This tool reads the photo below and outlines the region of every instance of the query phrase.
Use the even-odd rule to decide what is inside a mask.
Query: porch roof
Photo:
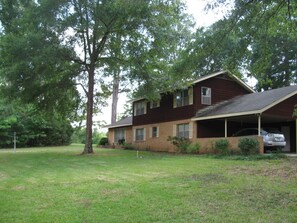
[[[266,91],[262,92],[253,93],[235,97],[235,98],[221,102],[197,111],[196,116],[192,118],[193,121],[214,119],[248,115],[256,114],[260,114],[272,107],[296,94],[297,94],[297,85],[293,85],[295,86],[290,86]]]
[[[117,128],[121,127],[132,126],[132,116],[125,118],[118,121],[109,125],[105,126],[107,128]]]

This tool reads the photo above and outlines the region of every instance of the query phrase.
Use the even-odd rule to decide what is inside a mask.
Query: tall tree
[[[236,0],[232,1],[228,0],[209,0],[209,8],[222,7],[227,4],[233,3],[232,10],[221,20],[209,27],[203,30],[197,30],[196,40],[189,46],[180,64],[179,70],[187,66],[189,72],[197,71],[201,74],[211,71],[216,71],[222,69],[228,69],[237,74],[244,72],[258,80],[257,90],[262,90],[284,86],[296,83],[297,75],[297,66],[296,62],[297,56],[297,5],[296,1],[281,0],[257,1],[253,0],[247,1]]]
[[[63,83],[66,90],[72,87],[75,81],[82,80],[81,84],[87,96],[86,116],[86,143],[83,153],[93,153],[92,142],[92,132],[94,105],[94,100],[103,96],[105,92],[105,84],[102,78],[103,69],[107,65],[106,61],[111,60],[125,61],[129,66],[129,78],[137,81],[147,93],[148,87],[163,85],[171,80],[170,76],[166,72],[173,59],[173,48],[177,46],[176,40],[184,39],[180,32],[186,31],[185,24],[189,24],[183,12],[185,8],[183,3],[179,0],[127,0],[46,0],[40,1],[32,0],[11,2],[7,0],[1,0],[1,19],[4,29],[5,36],[2,41],[6,44],[1,47],[1,58],[5,55],[14,54],[14,47],[12,43],[18,42],[19,48],[17,64],[12,65],[12,56],[1,63],[1,68],[8,71],[3,73],[10,86],[18,86],[20,91],[24,89],[34,91],[28,94],[34,93],[39,100],[45,100],[45,97],[40,97],[40,92],[50,92],[54,99],[49,98],[45,101],[57,101],[57,91],[46,91],[41,83],[51,83],[53,87]],[[115,37],[126,50],[124,58],[113,58],[112,42]],[[22,65],[29,72],[22,72],[14,70]],[[56,83],[51,81],[51,74],[55,77]],[[34,39],[36,33],[41,36]],[[36,57],[40,59],[34,64]],[[46,65],[48,61],[52,66]],[[32,48],[34,44],[38,45]],[[22,50],[24,46],[28,47]]]

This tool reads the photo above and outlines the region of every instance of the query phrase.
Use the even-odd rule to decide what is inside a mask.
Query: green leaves
[[[56,145],[64,145],[70,143],[70,138],[73,131],[69,120],[65,119],[60,115],[56,113],[50,115],[45,113],[39,112],[34,107],[33,105],[29,105],[25,106],[21,104],[17,103],[6,103],[8,102],[0,99],[0,147],[5,148],[12,146],[12,137],[14,132],[18,133],[17,134],[17,143],[18,147]]]
[[[251,77],[255,77],[258,81],[256,88],[260,90],[285,86],[296,83],[297,75],[296,54],[297,48],[297,25],[296,21],[297,15],[297,3],[292,1],[277,1],[273,0],[265,1],[245,1],[235,0],[233,9],[221,20],[206,29],[201,29],[197,30],[196,37],[181,56],[179,62],[175,66],[178,71],[184,71],[199,76],[220,70],[227,69],[236,74],[244,73]],[[223,7],[230,1],[220,0],[213,0],[211,6],[218,7]]]

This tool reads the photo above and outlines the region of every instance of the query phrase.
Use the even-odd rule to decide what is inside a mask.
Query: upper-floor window
[[[176,106],[179,107],[184,106],[189,104],[189,99],[188,90],[186,90],[188,89],[177,92],[175,96],[176,100]]]
[[[193,88],[191,87],[188,89],[180,90],[174,94],[174,107],[179,107],[188,105],[193,104]]]
[[[141,101],[139,102],[135,102],[134,105],[134,116],[136,116],[146,114],[146,103],[147,105],[146,101]]]
[[[211,88],[206,87],[202,87],[201,90],[201,103],[205,105],[211,105]]]
[[[155,108],[160,107],[160,100],[156,100],[158,101],[151,101],[150,103],[150,107],[151,109]]]

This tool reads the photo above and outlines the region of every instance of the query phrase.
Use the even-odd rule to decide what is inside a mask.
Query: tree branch
[[[81,86],[83,90],[87,97],[88,97],[88,92],[82,83],[75,83],[76,87],[77,85]]]

